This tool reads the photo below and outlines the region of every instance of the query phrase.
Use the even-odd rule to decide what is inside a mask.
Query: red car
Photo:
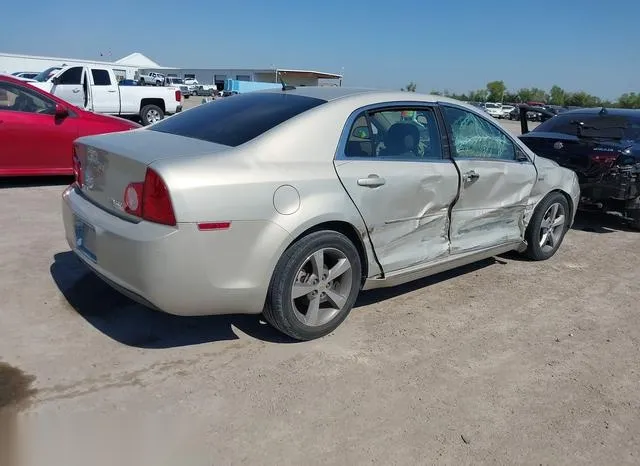
[[[5,75],[0,75],[0,176],[63,175],[73,175],[72,157],[73,141],[78,137],[103,133],[131,130],[141,126],[137,123],[121,118],[89,112],[76,107],[42,90],[38,89],[19,79]]]

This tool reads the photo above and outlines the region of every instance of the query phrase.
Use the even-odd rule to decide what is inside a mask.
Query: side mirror
[[[360,139],[369,139],[370,135],[369,128],[365,126],[360,126],[353,129],[352,133],[352,137],[354,137]]]
[[[58,85],[60,81],[60,78],[58,77],[53,77],[55,78],[51,78],[53,79],[51,80],[54,85]]]
[[[61,104],[56,104],[54,116],[55,115],[56,118],[64,118],[68,116],[69,114],[68,108]]]

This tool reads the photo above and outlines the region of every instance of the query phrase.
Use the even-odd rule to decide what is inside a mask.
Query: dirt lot
[[[150,311],[123,298],[92,275],[68,252],[60,219],[60,195],[67,180],[55,180],[47,184],[27,182],[15,186],[5,182],[0,190],[0,222],[5,229],[0,239],[0,406],[17,406],[22,422],[43,429],[45,437],[26,437],[31,447],[56,439],[48,453],[48,465],[77,463],[59,463],[50,455],[66,444],[74,454],[86,447],[96,459],[100,450],[88,448],[89,425],[102,425],[93,437],[98,442],[117,434],[141,448],[147,444],[154,452],[180,448],[180,461],[154,464],[503,464],[637,464],[640,460],[640,305],[640,233],[629,232],[616,218],[582,215],[556,256],[547,262],[531,263],[511,254],[398,288],[364,293],[349,319],[331,336],[311,343],[291,343],[255,317],[178,318]],[[109,456],[126,451],[109,443]],[[125,420],[116,430],[107,428]],[[206,454],[210,463],[199,462]]]

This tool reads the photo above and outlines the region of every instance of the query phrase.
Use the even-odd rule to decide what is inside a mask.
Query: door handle
[[[80,92],[80,89],[73,89],[72,91],[73,93],[77,93]]]
[[[387,182],[385,179],[375,174],[371,174],[366,178],[362,178],[357,181],[358,185],[361,186],[375,188],[383,185]]]
[[[476,172],[473,170],[471,170],[463,174],[463,181],[468,182],[474,181],[478,179],[480,175]]]
[[[115,90],[108,90],[109,93],[114,93],[117,91]]]

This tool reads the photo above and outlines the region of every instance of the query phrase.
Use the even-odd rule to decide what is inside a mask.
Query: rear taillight
[[[619,155],[618,153],[597,153],[590,156],[591,161],[597,164],[604,165],[612,165],[618,159]]]
[[[81,188],[83,184],[83,178],[80,160],[77,154],[75,146],[73,149],[72,160],[73,174],[75,179],[75,183]]]
[[[168,189],[163,179],[151,168],[147,168],[144,183],[130,183],[126,188],[124,194],[124,208],[127,213],[137,216],[147,221],[166,225],[175,226],[176,221]]]
[[[181,96],[182,98],[180,90],[176,90],[175,93],[175,100],[178,102],[182,101],[181,100]]]

